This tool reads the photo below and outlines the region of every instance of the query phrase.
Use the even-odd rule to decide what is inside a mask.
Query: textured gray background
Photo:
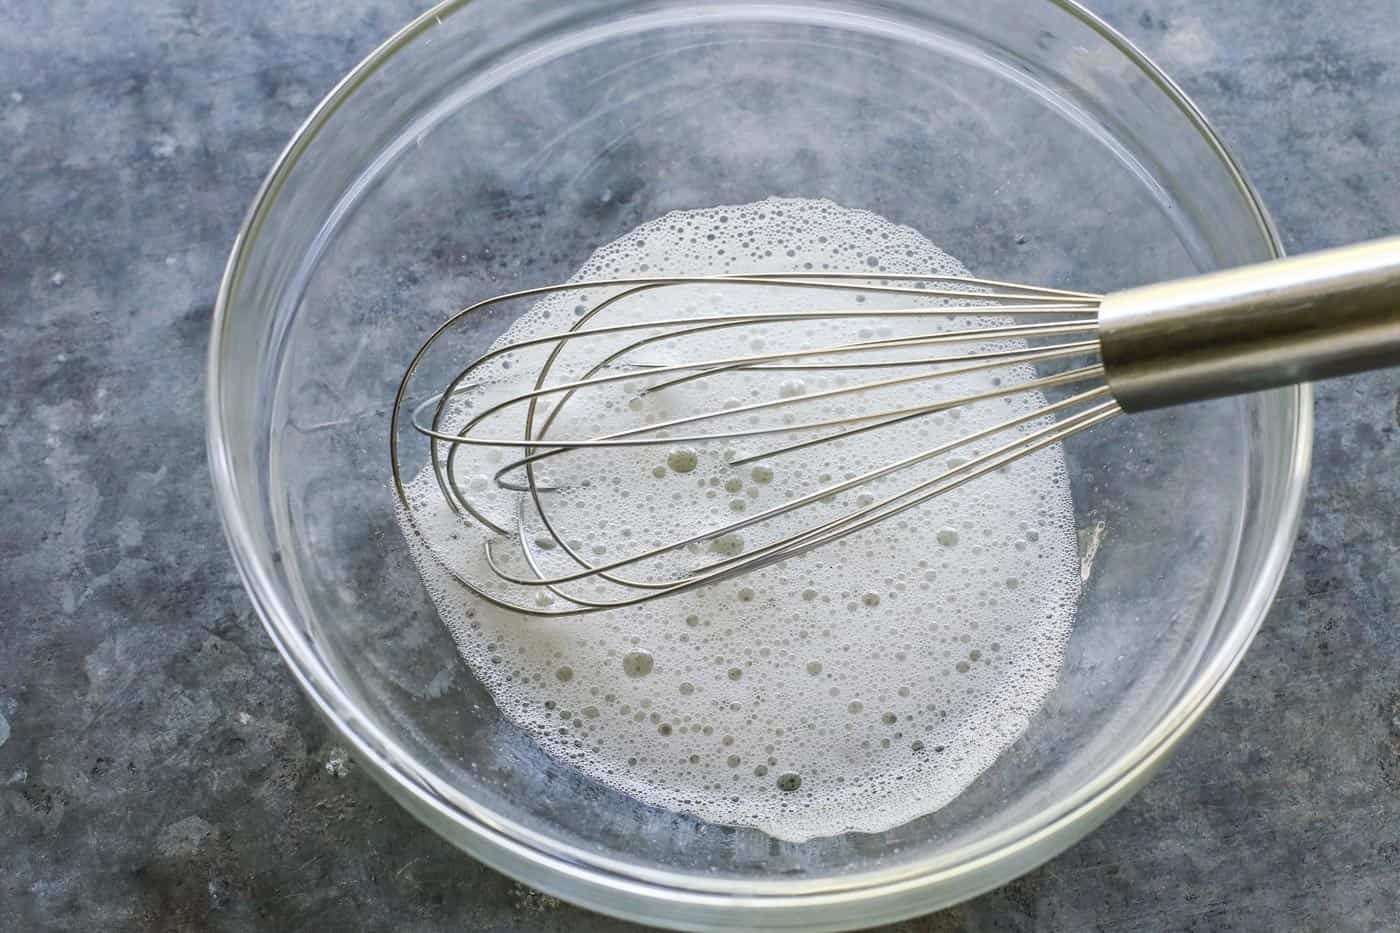
[[[0,929],[636,930],[539,896],[460,855],[404,814],[349,762],[297,692],[240,591],[214,517],[203,460],[202,371],[213,292],[233,233],[261,177],[290,133],[334,80],[416,10],[405,0],[235,3],[12,0],[0,9],[0,653]],[[1091,838],[1023,879],[953,910],[898,926],[903,931],[1400,929],[1400,409],[1395,375],[1374,375],[1321,388],[1314,482],[1293,564],[1263,634],[1214,709],[1150,786]],[[1100,0],[1098,8],[1185,85],[1245,162],[1294,251],[1400,231],[1400,10],[1394,0]]]

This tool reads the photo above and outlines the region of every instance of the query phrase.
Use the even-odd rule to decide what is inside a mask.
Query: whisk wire
[[[486,540],[482,558],[493,582],[476,580],[447,556],[428,550],[464,586],[494,605],[534,616],[558,617],[628,606],[721,580],[808,552],[893,517],[1117,415],[1097,352],[1097,295],[969,277],[823,272],[605,279],[537,287],[486,299],[458,311],[431,334],[412,359],[399,386],[391,422],[390,448],[394,487],[417,534],[426,543],[406,493],[399,456],[401,417],[416,370],[444,336],[474,313],[504,301],[604,291],[566,330],[501,344],[458,370],[445,389],[413,407],[407,424],[428,442],[428,460],[449,509],[468,515],[497,536]],[[821,434],[755,453],[725,454],[728,468],[783,456],[909,421],[1002,398],[1091,383],[1100,382],[1052,404],[1044,404],[731,521],[645,546],[637,553],[593,563],[556,526],[544,497],[559,490],[535,472],[541,462],[573,452],[721,442],[775,435]],[[704,379],[772,373],[883,369],[914,371],[681,415],[602,433],[550,435],[577,394],[638,380],[634,398],[653,396]],[[595,324],[600,313],[645,293],[684,286],[818,289],[861,296],[912,296],[935,304],[889,308],[831,308],[822,310],[710,314]],[[733,554],[641,580],[632,572],[653,561],[790,517],[807,508],[937,457],[1013,430],[1018,436],[882,498]],[[652,346],[674,356],[697,336],[747,327],[763,329],[834,321],[904,323],[937,318],[981,323],[919,333],[870,337],[867,330],[856,340],[671,361],[637,360],[636,351]],[[516,495],[514,527],[491,516],[461,486],[457,456],[465,448],[514,448],[523,454],[495,469],[488,486]],[[489,362],[510,360],[536,347],[546,355],[531,375],[533,386],[469,413],[454,430],[445,425],[469,412],[471,395],[502,381],[486,375]],[[786,409],[916,387],[932,382],[933,399],[797,420]],[[578,374],[555,377],[565,350],[608,338],[625,342],[598,355]],[[937,381],[1006,368],[1015,378],[938,399]],[[478,433],[478,428],[515,408],[525,409],[519,436]],[[1034,375],[1034,367],[1088,356],[1092,362],[1057,373]],[[509,539],[529,573],[515,571],[501,561],[498,546]],[[545,545],[554,552],[577,569],[548,568],[542,563]],[[970,343],[975,349],[910,356],[908,352]],[[727,418],[720,430],[675,432]],[[784,413],[781,423],[759,423],[758,415]],[[532,602],[501,586],[537,593]],[[538,546],[528,531],[538,525]]]
[[[702,585],[715,583],[800,555],[828,543],[846,537],[946,493],[978,477],[1110,419],[1122,411],[1110,400],[959,466],[953,467],[932,479],[802,533],[785,538],[741,555],[722,559],[696,569],[685,579],[637,584],[629,581],[626,585],[651,591],[652,595],[671,594]],[[608,601],[591,599],[561,589],[561,582],[545,577],[529,549],[522,551],[536,578],[510,577],[496,561],[487,542],[487,560],[494,573],[520,584],[542,586],[552,593],[591,611],[617,608],[648,599],[649,595]],[[573,579],[603,576],[599,570],[588,570]]]
[[[690,545],[726,535],[832,497],[906,468],[1042,417],[1048,416],[1107,395],[1107,387],[1100,386],[1040,409],[1025,413],[878,468],[866,472],[718,527],[709,529],[626,558],[621,558],[602,565],[590,564],[564,542],[563,548],[584,568],[581,572],[550,577],[523,578],[501,572],[503,579],[519,584],[556,585],[615,570]],[[890,497],[884,504],[918,492],[966,469],[973,469],[983,461],[1043,435],[1039,432],[1008,444]],[[710,566],[720,566],[741,558],[755,556],[749,553],[716,562]],[[543,523],[549,522],[540,502],[535,501]],[[669,584],[651,584],[628,581],[628,585],[664,586]]]

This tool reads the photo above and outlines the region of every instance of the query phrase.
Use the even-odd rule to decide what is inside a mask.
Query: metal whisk
[[[461,310],[430,335],[408,366],[395,399],[390,444],[394,489],[411,518],[415,513],[400,461],[400,431],[406,423],[426,441],[437,492],[462,523],[487,535],[480,573],[469,574],[457,554],[433,555],[463,584],[491,603],[529,615],[573,615],[646,602],[783,561],[883,522],[1119,415],[1400,364],[1400,237],[1103,295],[965,277],[812,272],[574,281],[496,296]],[[671,449],[655,475],[691,473],[699,449],[722,450],[720,470],[748,468],[760,484],[789,457],[817,458],[824,446],[879,448],[883,429],[939,418],[945,438],[838,479],[823,473],[814,487],[752,512],[737,498],[731,518],[678,532],[626,528],[623,483],[613,489],[615,515],[585,514],[583,523],[618,528],[621,540],[590,548],[563,530],[553,498],[589,484],[607,458]],[[413,378],[434,347],[488,306],[521,299],[550,301],[575,313],[570,327],[492,348],[420,402],[410,403]],[[821,295],[832,307],[675,313],[696,294]],[[748,393],[710,409],[669,411],[669,405],[721,380],[747,380]],[[491,464],[493,474],[464,479],[462,450],[513,452]],[[643,298],[663,316],[607,324],[608,314]],[[564,414],[582,393],[610,393],[579,419]],[[759,333],[742,352],[704,352],[741,333]],[[830,516],[833,500],[879,486],[879,496],[866,492]],[[581,458],[582,470],[551,474],[568,457]],[[816,392],[800,382],[815,375],[824,381]],[[601,413],[608,427],[582,424]],[[644,402],[672,397],[652,412]],[[869,307],[867,299],[899,307]]]

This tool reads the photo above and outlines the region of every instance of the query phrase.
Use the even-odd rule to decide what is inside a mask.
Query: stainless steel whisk
[[[437,486],[452,511],[492,532],[483,561],[499,587],[462,574],[451,555],[435,555],[457,580],[491,603],[529,615],[573,615],[646,602],[782,561],[870,527],[1116,416],[1400,364],[1400,237],[1102,295],[967,277],[898,275],[875,272],[668,276],[568,282],[493,297],[459,311],[428,337],[406,369],[395,400],[390,441],[393,484],[403,506],[413,518],[399,454],[403,421],[427,440]],[[766,462],[903,423],[1029,392],[1054,392],[1061,398],[767,508],[602,560],[560,534],[545,503],[555,489],[539,470],[566,453],[717,443],[785,434],[785,442],[756,453],[729,454],[728,467]],[[552,437],[565,403],[580,392],[646,380],[638,396],[732,373],[877,372],[875,378],[651,421],[598,435]],[[492,349],[459,371],[443,390],[409,409],[410,386],[421,363],[444,336],[489,305],[562,294],[581,298],[570,328]],[[833,295],[905,296],[926,304],[898,309],[863,308],[684,316],[595,326],[599,314],[639,295],[694,287],[814,289]],[[975,325],[663,363],[637,358],[638,351],[735,328],[846,322],[917,321],[939,317],[975,320]],[[967,453],[936,474],[750,548],[737,543],[739,532],[770,522],[787,521],[814,504],[960,450]],[[494,486],[519,494],[519,517],[513,525],[488,514],[463,487],[456,462],[463,447],[506,448],[519,454],[494,471]],[[459,418],[464,422],[447,430],[454,402],[470,392],[484,368],[530,352],[544,355],[527,388]],[[918,387],[927,400],[799,421],[790,413],[796,406],[873,397],[883,390]],[[604,340],[612,348],[565,378],[552,379],[562,352]],[[1000,372],[990,388],[945,396],[938,389],[959,376]],[[521,431],[508,438],[483,434],[483,426],[519,408]],[[513,570],[497,550],[508,540],[527,569]],[[669,559],[664,572],[639,579],[639,567]],[[699,563],[675,569],[675,555],[698,555]],[[760,424],[760,414],[784,419]]]

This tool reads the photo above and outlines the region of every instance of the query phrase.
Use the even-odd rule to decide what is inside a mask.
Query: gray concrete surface
[[[414,822],[361,774],[299,696],[242,594],[215,520],[203,457],[202,374],[212,297],[233,232],[271,159],[322,92],[417,6],[401,0],[224,4],[169,0],[141,3],[12,0],[0,10],[0,561],[0,930],[635,930],[534,893],[461,855]],[[1392,930],[1400,925],[1400,381],[1392,373],[1334,383],[1319,390],[1315,478],[1294,560],[1263,635],[1206,720],[1147,789],[1088,840],[1017,882],[944,913],[899,925],[905,931]],[[1183,83],[1243,159],[1294,251],[1400,231],[1400,13],[1394,0],[1099,0],[1098,8]]]

